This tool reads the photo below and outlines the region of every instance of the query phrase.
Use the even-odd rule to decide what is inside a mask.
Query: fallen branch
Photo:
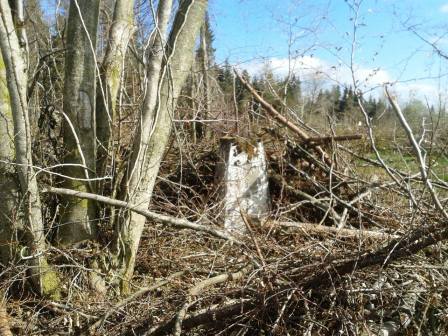
[[[331,136],[311,137],[304,141],[306,142],[304,143],[312,143],[313,145],[322,144],[328,143],[334,141],[338,142],[341,141],[345,141],[358,140],[362,139],[362,135],[357,134],[354,134],[350,135]]]
[[[390,242],[384,247],[372,252],[362,253],[324,263],[314,272],[304,279],[303,274],[299,275],[297,281],[293,284],[289,283],[271,290],[260,295],[255,294],[251,297],[246,298],[240,302],[216,309],[211,309],[186,317],[182,324],[183,332],[199,326],[222,323],[227,326],[230,320],[234,320],[256,308],[264,309],[268,303],[265,298],[278,297],[280,293],[290,293],[290,290],[298,289],[302,292],[319,291],[334,285],[343,276],[365,268],[380,265],[384,266],[396,260],[410,257],[425,248],[448,239],[448,230],[446,223],[440,222],[434,225],[412,230],[409,234]],[[164,335],[172,332],[177,317],[174,317],[162,325],[149,329],[149,322],[145,321],[135,328],[126,331],[123,335]],[[208,285],[216,284],[211,278],[194,287],[188,293],[199,293]]]
[[[321,184],[316,182],[312,177],[302,170],[297,169],[294,165],[289,164],[290,167],[298,172],[303,177],[310,182],[319,189],[324,192],[331,195],[334,200],[344,207],[348,209],[359,216],[364,219],[371,224],[376,226],[381,227],[378,223],[371,218],[373,216],[370,214],[366,214],[362,211],[340,197],[333,193]]]
[[[45,301],[41,303],[37,303],[43,307],[41,308],[44,308],[49,310],[54,313],[61,314],[69,312],[74,312],[78,315],[87,319],[95,319],[98,317],[97,316],[84,313],[79,309],[75,307],[69,305],[51,301]]]
[[[183,321],[182,326],[183,331],[186,332],[196,327],[201,326],[219,323],[230,317],[237,315],[241,316],[242,314],[247,312],[257,306],[252,300],[241,299],[236,301],[217,308],[209,307],[198,312],[196,312],[190,315]],[[175,317],[162,326],[148,330],[149,322],[146,321],[138,327],[127,330],[122,336],[146,335],[155,336],[168,334],[172,331],[175,321]]]
[[[385,266],[395,260],[409,257],[428,247],[448,239],[448,228],[445,222],[441,222],[434,225],[415,229],[411,231],[407,234],[397,239],[394,239],[384,247],[372,252],[367,252],[358,256],[355,256],[349,259],[343,259],[339,261],[335,260],[326,265],[304,282],[301,288],[305,291],[312,289],[316,289],[334,283],[335,279],[349,273],[369,267],[377,265]]]
[[[140,209],[137,205],[95,194],[62,188],[47,187],[41,192],[69,196],[91,200],[117,207],[124,208],[137,213],[147,218],[162,224],[183,229],[188,229],[207,233],[215,237],[233,242],[239,245],[242,245],[242,243],[223,230],[212,228],[211,226],[198,224],[187,220],[173,217],[145,210]]]
[[[235,273],[229,273],[221,274],[211,278],[202,281],[190,289],[184,304],[177,314],[172,319],[160,326],[155,327],[150,329],[145,335],[158,335],[163,334],[167,332],[171,329],[173,329],[173,335],[177,336],[181,335],[182,329],[182,325],[189,307],[191,306],[193,298],[197,296],[202,293],[204,289],[222,283],[229,281],[235,281],[240,279],[249,272],[253,268],[250,266],[248,266]],[[241,308],[240,304],[237,305]]]
[[[379,323],[372,322],[368,323],[369,330],[359,336],[378,335],[385,335],[392,336],[404,331],[411,323],[415,316],[416,308],[416,304],[419,298],[419,295],[421,291],[421,283],[420,283],[411,290],[406,291],[401,300],[402,302],[397,308],[398,314],[395,312],[388,316],[384,316]]]
[[[306,200],[310,202],[310,203],[314,205],[320,210],[325,213],[330,213],[330,217],[334,218],[335,221],[340,222],[342,217],[327,203],[314,197],[314,196],[308,194],[298,189],[296,189],[289,185],[281,175],[275,175],[270,178],[283,187],[289,192],[296,196]]]
[[[253,87],[234,69],[235,74],[243,85],[262,106],[266,110],[269,115],[292,131],[305,141],[309,141],[310,137],[309,135],[295,124],[290,121],[276,110],[273,106],[263,99]],[[331,160],[329,156],[321,147],[317,146],[316,148],[320,153],[327,164],[331,163]]]
[[[394,235],[382,232],[368,230],[354,229],[347,229],[327,226],[311,223],[287,222],[273,222],[274,225],[278,225],[282,227],[297,229],[303,230],[307,232],[317,233],[321,233],[339,235],[351,237],[362,237],[376,239],[382,239],[386,240],[397,239],[400,237],[398,235]]]

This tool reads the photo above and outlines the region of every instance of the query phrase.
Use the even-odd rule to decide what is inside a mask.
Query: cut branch
[[[292,131],[301,138],[306,141],[309,141],[310,137],[307,133],[300,128],[278,112],[273,106],[263,99],[253,87],[234,69],[235,74],[243,85],[262,106],[268,113],[272,117]],[[318,146],[316,148],[320,153],[323,157],[323,158],[326,163],[331,163],[331,160],[329,156],[322,148]]]
[[[400,236],[381,232],[368,230],[352,229],[347,229],[332,227],[310,223],[288,222],[276,222],[273,224],[277,224],[283,227],[303,230],[307,232],[316,233],[320,233],[338,235],[352,237],[362,237],[376,239],[398,239]]]
[[[353,134],[351,135],[330,136],[315,137],[311,137],[306,140],[305,143],[311,143],[316,145],[319,144],[323,144],[328,143],[334,141],[338,142],[339,141],[345,141],[358,140],[362,139],[362,135],[357,134]]]

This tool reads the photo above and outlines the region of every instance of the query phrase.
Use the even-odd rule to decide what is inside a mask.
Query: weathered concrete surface
[[[220,151],[222,160],[219,164],[218,169],[218,178],[222,186],[223,214],[224,225],[226,229],[243,233],[247,230],[242,216],[246,216],[250,219],[263,217],[268,212],[269,206],[269,197],[267,169],[264,147],[262,143],[258,142],[255,146],[245,142],[244,143],[233,138],[222,138]]]

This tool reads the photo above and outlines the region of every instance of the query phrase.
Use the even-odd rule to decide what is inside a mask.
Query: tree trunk
[[[166,34],[172,6],[172,0],[163,0],[159,2],[157,14],[157,25],[154,31],[152,49],[152,53],[149,57],[148,64],[148,75],[147,90],[139,122],[139,128],[136,130],[137,134],[134,141],[132,154],[127,169],[126,184],[124,188],[124,192],[121,198],[133,200],[136,189],[141,177],[142,169],[144,166],[146,157],[145,156],[147,145],[153,126],[155,109],[158,99],[160,81],[162,64],[163,60]]]
[[[100,0],[79,0],[70,2],[67,35],[67,47],[65,62],[64,109],[65,116],[63,127],[63,134],[65,149],[63,160],[65,164],[75,164],[64,168],[64,174],[80,180],[74,180],[64,179],[64,186],[71,189],[95,192],[94,183],[90,181],[84,181],[80,179],[90,179],[96,177],[96,122],[95,118],[96,82],[96,59],[95,54]],[[68,245],[95,238],[96,232],[96,209],[93,202],[84,200],[80,201],[70,198],[64,198],[65,209],[62,210],[62,220],[58,233],[58,243],[62,245]]]
[[[14,237],[19,221],[17,207],[19,203],[19,187],[16,175],[15,168],[13,164],[15,159],[14,150],[14,138],[13,119],[8,90],[6,83],[6,73],[5,65],[0,55],[0,139],[3,139],[0,143],[0,237],[0,263],[6,265],[12,259],[17,242]]]
[[[43,295],[57,297],[59,294],[58,277],[49,267],[44,255],[46,247],[44,227],[42,219],[41,206],[35,172],[33,168],[29,116],[26,96],[27,84],[27,72],[23,46],[20,45],[13,19],[11,9],[7,0],[0,0],[0,47],[6,71],[6,77],[13,120],[14,128],[15,161],[20,184],[22,203],[23,201],[26,220],[27,243],[30,265],[31,278],[37,290]],[[16,20],[19,24],[23,24],[20,20]]]
[[[129,42],[134,30],[133,14],[134,4],[134,0],[117,0],[115,6],[113,20],[109,34],[109,39],[104,59],[101,67],[100,80],[100,84],[97,89],[97,107],[96,111],[97,125],[97,137],[99,142],[98,153],[98,165],[97,170],[100,177],[104,175],[106,171],[107,160],[113,151],[112,140],[113,142],[113,127],[116,120],[116,102],[120,84],[123,69],[124,61]]]
[[[203,90],[204,112],[202,118],[206,120],[210,118],[210,108],[211,104],[210,89],[209,73],[208,71],[210,64],[208,52],[207,37],[207,25],[205,20],[201,28],[201,45],[200,43],[202,57],[201,62],[201,67],[203,79]],[[203,123],[200,128],[203,130],[201,135],[208,139],[211,137],[211,133],[209,127],[205,127],[206,124]]]
[[[156,27],[153,32],[152,51],[149,57],[148,64],[148,75],[147,90],[138,127],[136,131],[137,135],[134,139],[133,148],[130,160],[126,169],[125,181],[122,190],[121,198],[130,202],[137,201],[140,195],[137,188],[141,187],[141,178],[145,168],[147,146],[153,126],[154,112],[158,97],[162,64],[164,55],[164,48],[167,29],[172,7],[172,0],[160,0],[158,6]],[[122,220],[120,227],[116,231],[117,237],[116,244],[119,260],[118,264],[126,276],[124,283],[132,277],[136,251],[138,247],[141,231],[132,221],[134,214],[128,212],[128,217]],[[147,209],[148,203],[144,204],[139,202],[143,210]],[[144,226],[145,218],[141,216],[142,220]],[[138,237],[137,239],[127,238],[129,237]]]
[[[127,177],[126,194],[127,200],[142,207],[142,209],[147,209],[150,201],[162,158],[168,142],[172,126],[172,118],[177,102],[177,98],[189,72],[194,57],[193,53],[197,36],[202,23],[207,5],[207,0],[185,0],[180,3],[165,51],[167,58],[164,62],[160,83],[153,83],[143,110],[140,131],[138,142],[134,143],[133,151],[137,158],[132,158]],[[121,254],[121,261],[123,269],[123,290],[126,291],[128,281],[132,278],[136,254],[146,218],[138,214],[130,213],[120,228],[118,243]]]

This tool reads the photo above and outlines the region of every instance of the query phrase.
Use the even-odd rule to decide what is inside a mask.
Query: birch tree
[[[31,278],[38,292],[44,295],[58,296],[58,278],[48,265],[45,255],[46,249],[45,232],[42,218],[41,207],[36,177],[33,167],[32,152],[31,144],[32,144],[26,92],[27,86],[26,43],[22,13],[23,5],[20,1],[15,2],[16,8],[14,8],[15,16],[13,20],[12,8],[7,0],[0,0],[0,47],[4,64],[9,98],[9,104],[13,120],[14,136],[14,150],[17,176],[20,184],[21,198],[25,215],[26,231],[26,248],[21,251],[27,250],[30,267]],[[2,103],[5,103],[5,96]]]
[[[149,64],[147,94],[140,119],[139,129],[132,150],[133,155],[129,163],[122,197],[129,202],[137,205],[143,209],[148,207],[159,170],[160,164],[168,142],[172,127],[172,118],[179,94],[184,84],[193,61],[195,42],[202,24],[207,5],[207,0],[185,0],[181,1],[165,48],[162,47],[171,5],[171,0],[161,0],[159,4],[156,33],[153,49],[155,53],[151,58]],[[125,292],[127,285],[132,276],[138,247],[145,222],[145,216],[133,213],[128,213],[127,218],[122,222],[117,240],[120,261],[123,273],[123,288]]]
[[[63,135],[65,150],[64,163],[67,164],[63,172],[72,179],[64,179],[64,186],[74,190],[95,192],[95,187],[92,178],[96,177],[96,120],[95,116],[96,100],[96,59],[95,55],[97,35],[100,0],[72,0],[70,4],[67,28],[67,48],[65,62],[64,98],[63,105],[64,114]],[[64,198],[65,208],[62,213],[62,221],[58,234],[58,240],[61,245],[67,245],[94,238],[96,234],[96,210],[94,202],[72,198]]]

